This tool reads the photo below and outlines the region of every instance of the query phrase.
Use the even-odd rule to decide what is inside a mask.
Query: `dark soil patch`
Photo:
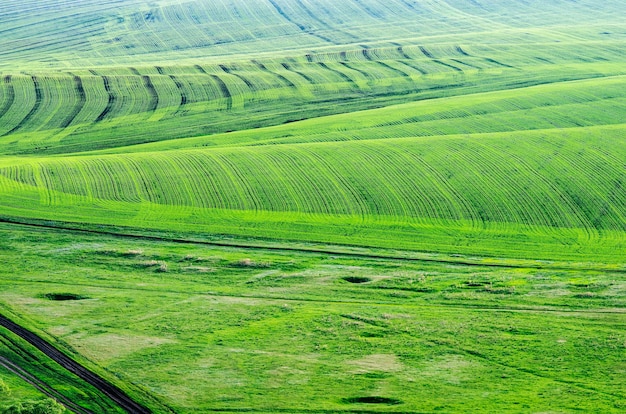
[[[386,333],[384,332],[365,331],[360,334],[361,337],[370,338],[381,338],[386,337]]]
[[[348,277],[344,277],[343,280],[348,281],[346,282],[357,284],[366,283],[371,281],[371,279],[366,277],[352,276],[346,276]]]
[[[375,404],[396,405],[404,403],[398,399],[376,396],[367,396],[365,397],[356,397],[346,398],[342,400],[343,403],[352,404],[359,404],[357,403],[366,404]]]
[[[486,286],[490,284],[491,283],[487,281],[483,281],[469,280],[471,281],[467,281],[463,282],[463,286],[466,287],[482,287]]]
[[[89,297],[81,295],[69,293],[47,293],[42,295],[40,295],[44,298],[49,300],[58,301],[67,301],[80,300],[89,299]]]

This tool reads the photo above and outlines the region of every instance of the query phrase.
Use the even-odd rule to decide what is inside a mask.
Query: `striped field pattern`
[[[497,413],[626,412],[625,378],[626,240],[626,8],[623,0],[1,0],[0,5],[0,317],[31,331],[55,348],[107,380],[154,413]],[[67,371],[0,326],[0,410],[42,392],[83,412],[113,412],[113,403],[97,397]]]
[[[0,199],[3,217],[24,220],[46,219],[90,225],[107,224],[146,230],[175,230],[192,235],[223,235],[407,249],[443,253],[538,259],[620,262],[626,247],[625,150],[626,66],[624,26],[619,2],[609,2],[599,11],[588,1],[573,3],[555,0],[538,5],[519,1],[512,5],[457,1],[433,2],[354,0],[344,2],[285,0],[248,1],[70,2],[22,2],[25,12],[16,13],[14,1],[1,5],[2,30],[0,76]],[[557,22],[553,18],[567,4],[567,11]]]

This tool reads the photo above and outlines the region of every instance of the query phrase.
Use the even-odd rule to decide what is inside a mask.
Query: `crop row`
[[[57,67],[74,66],[127,65],[131,62],[175,62],[182,58],[197,60],[202,57],[249,54],[264,51],[322,50],[339,48],[338,54],[352,54],[355,48],[347,45],[361,45],[356,54],[367,60],[395,49],[397,40],[430,38],[439,44],[431,50],[430,45],[424,54],[440,59],[437,47],[448,48],[464,40],[464,44],[478,44],[472,33],[488,33],[499,40],[491,42],[496,46],[541,43],[548,45],[557,39],[561,42],[578,42],[580,37],[565,31],[548,18],[561,7],[558,1],[546,2],[539,11],[532,5],[520,0],[506,7],[451,1],[433,1],[417,2],[402,0],[379,1],[371,0],[348,0],[344,1],[318,0],[312,3],[299,0],[265,0],[252,3],[244,0],[213,1],[199,0],[155,3],[144,0],[102,2],[53,0],[42,2],[20,2],[18,9],[15,1],[4,2],[0,9],[1,30],[0,51],[4,66],[14,66],[26,62]],[[618,0],[605,1],[602,8],[594,7],[589,0],[568,4],[567,13],[559,12],[561,24],[584,21],[587,26],[575,25],[588,38],[601,22],[621,23],[618,12],[622,6]],[[405,49],[396,53],[419,57],[421,50]],[[514,16],[507,12],[511,7],[519,11]]]
[[[275,100],[288,95],[311,101],[315,99],[314,94],[320,96],[335,95],[340,92],[361,92],[377,89],[381,92],[389,91],[388,80],[395,78],[405,79],[402,89],[418,81],[422,73],[404,64],[389,62],[369,62],[358,67],[344,63],[264,63],[256,60],[245,64],[196,65],[185,70],[161,67],[145,68],[129,68],[112,72],[104,70],[51,75],[5,75],[0,83],[0,135],[49,130],[55,136],[61,129],[92,124],[131,114],[145,114],[146,119],[158,120],[164,116],[178,116],[187,104],[196,103],[195,110],[210,111],[245,107],[246,103],[261,100]]]
[[[541,228],[584,228],[592,235],[602,231],[626,231],[626,193],[622,190],[626,180],[622,161],[626,155],[625,148],[617,137],[622,133],[621,129],[579,130],[565,137],[556,133],[520,133],[476,138],[418,139],[312,144],[135,154],[41,160],[3,169],[2,174],[10,179],[57,194],[59,204],[64,202],[61,194],[70,194],[97,199],[132,203],[147,202],[170,206],[209,209],[242,210],[360,216],[375,222],[378,217],[396,217],[409,222],[424,223],[432,219],[471,222],[474,227],[503,228],[511,224]]]
[[[58,74],[2,75],[0,83],[0,136],[19,134],[18,142],[23,143],[40,140],[56,145],[70,135],[90,133],[103,122],[119,118],[116,128],[147,121],[175,120],[187,115],[214,114],[218,111],[238,110],[238,116],[270,110],[267,103],[292,102],[291,109],[307,104],[322,107],[318,102],[360,102],[364,105],[371,96],[400,97],[408,92],[422,98],[446,95],[456,88],[485,89],[503,89],[520,87],[528,84],[561,80],[562,75],[551,70],[551,64],[545,64],[545,69],[528,72],[509,69],[499,62],[487,67],[485,61],[476,63],[477,57],[467,48],[456,46],[448,51],[458,57],[437,58],[432,51],[422,46],[417,47],[424,59],[409,59],[408,48],[398,47],[388,49],[396,53],[401,49],[406,58],[378,60],[383,54],[374,51],[368,52],[373,60],[338,60],[313,58],[298,60],[281,59],[256,60],[224,64],[198,64],[190,66],[162,66],[80,70]],[[160,128],[160,132],[147,134],[154,140],[166,135],[167,128]],[[206,124],[206,118],[188,122],[200,128]],[[579,77],[593,76],[582,66]],[[483,75],[485,70],[505,71],[500,74]],[[433,64],[445,72],[428,72]],[[132,119],[121,119],[130,115],[137,115]],[[425,133],[430,135],[443,133],[435,131]],[[436,118],[450,118],[442,114]],[[306,111],[311,117],[316,112]],[[225,125],[224,130],[235,129]]]
[[[108,152],[157,151],[204,146],[223,146],[265,145],[357,140],[377,140],[393,138],[407,138],[465,134],[469,136],[473,134],[573,128],[624,123],[623,114],[626,110],[626,78],[622,77],[569,82],[562,82],[519,89],[481,93],[420,101],[377,109],[317,118],[274,127],[169,141],[111,150]]]

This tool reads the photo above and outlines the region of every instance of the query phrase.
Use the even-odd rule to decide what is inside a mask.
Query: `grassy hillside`
[[[0,308],[159,412],[505,412],[623,411],[623,277],[626,261],[626,11],[622,1],[562,0],[388,0],[113,0],[7,0],[0,4],[0,258]],[[0,356],[21,362],[70,400],[90,400],[80,385],[47,367],[44,356],[24,359],[0,330]],[[0,366],[0,378],[15,389],[11,402],[39,394]],[[78,300],[50,300],[67,291]]]
[[[2,214],[14,220],[42,219],[93,225],[103,224],[210,236],[222,235],[399,248],[440,253],[620,263],[624,253],[624,181],[625,33],[616,2],[594,9],[590,3],[541,3],[506,2],[489,6],[474,2],[343,2],[338,4],[272,0],[251,5],[241,2],[169,2],[71,3],[32,4],[32,13],[17,13],[7,5],[6,56],[0,87],[0,165]],[[29,53],[56,58],[56,63],[20,63]],[[37,43],[32,32],[54,23],[57,29]],[[13,39],[28,43],[30,52],[9,45]],[[228,45],[208,39],[221,37],[228,30]],[[585,24],[571,24],[585,14]],[[89,28],[88,36],[76,27]]]
[[[478,266],[282,251],[256,250],[142,240],[1,225],[0,235],[11,251],[0,250],[0,298],[15,313],[28,316],[30,327],[47,331],[56,344],[103,367],[117,379],[130,384],[157,399],[161,405],[150,404],[158,412],[200,413],[211,412],[377,412],[415,413],[426,412],[622,412],[624,408],[624,317],[625,295],[623,272]],[[53,300],[62,294],[75,300]]]
[[[437,252],[538,259],[562,259],[620,263],[623,258],[626,202],[623,191],[625,147],[623,141],[626,86],[623,76],[617,76],[424,101],[294,123],[278,127],[114,149],[115,154],[50,157],[7,158],[0,167],[6,215],[74,222],[221,234],[412,249]]]

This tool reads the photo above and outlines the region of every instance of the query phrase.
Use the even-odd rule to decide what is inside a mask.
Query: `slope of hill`
[[[520,411],[566,411],[580,407],[618,413],[623,407],[621,365],[626,237],[626,15],[623,1],[561,0],[254,0],[7,0],[0,4],[0,249],[6,269],[0,269],[0,311],[21,316],[26,325],[114,382],[159,412],[253,411],[264,412],[421,412],[481,409],[481,394],[492,393],[492,411],[512,411],[518,394],[528,397]],[[61,292],[66,288],[89,299],[53,304],[43,292]],[[167,369],[142,372],[145,361],[161,361]],[[3,358],[16,355],[1,331]],[[325,357],[342,368],[328,376]],[[121,338],[134,338],[130,347],[119,347]],[[216,374],[216,379],[200,378],[205,369]],[[61,229],[77,229],[97,234],[92,236]],[[444,389],[457,397],[443,402]],[[199,388],[176,381],[184,377]],[[260,333],[259,350],[251,339]],[[500,384],[504,374],[515,383]],[[567,329],[575,321],[576,336]]]
[[[626,37],[616,1],[597,9],[589,2],[543,2],[540,12],[536,3],[508,2],[488,5],[477,2],[391,2],[358,1],[309,3],[271,0],[256,3],[158,2],[26,2],[29,13],[16,13],[14,5],[5,5],[3,80],[0,84],[0,145],[4,216],[167,230],[171,226],[191,232],[336,243],[506,257],[619,261],[624,251],[623,146],[625,56],[622,52]],[[120,156],[79,157],[75,154],[104,149]],[[124,153],[164,150],[168,152],[130,155]],[[64,158],[41,158],[48,154],[67,154]],[[179,152],[192,146],[205,148],[191,152]],[[579,146],[582,152],[560,153]],[[585,15],[585,24],[571,24]]]

